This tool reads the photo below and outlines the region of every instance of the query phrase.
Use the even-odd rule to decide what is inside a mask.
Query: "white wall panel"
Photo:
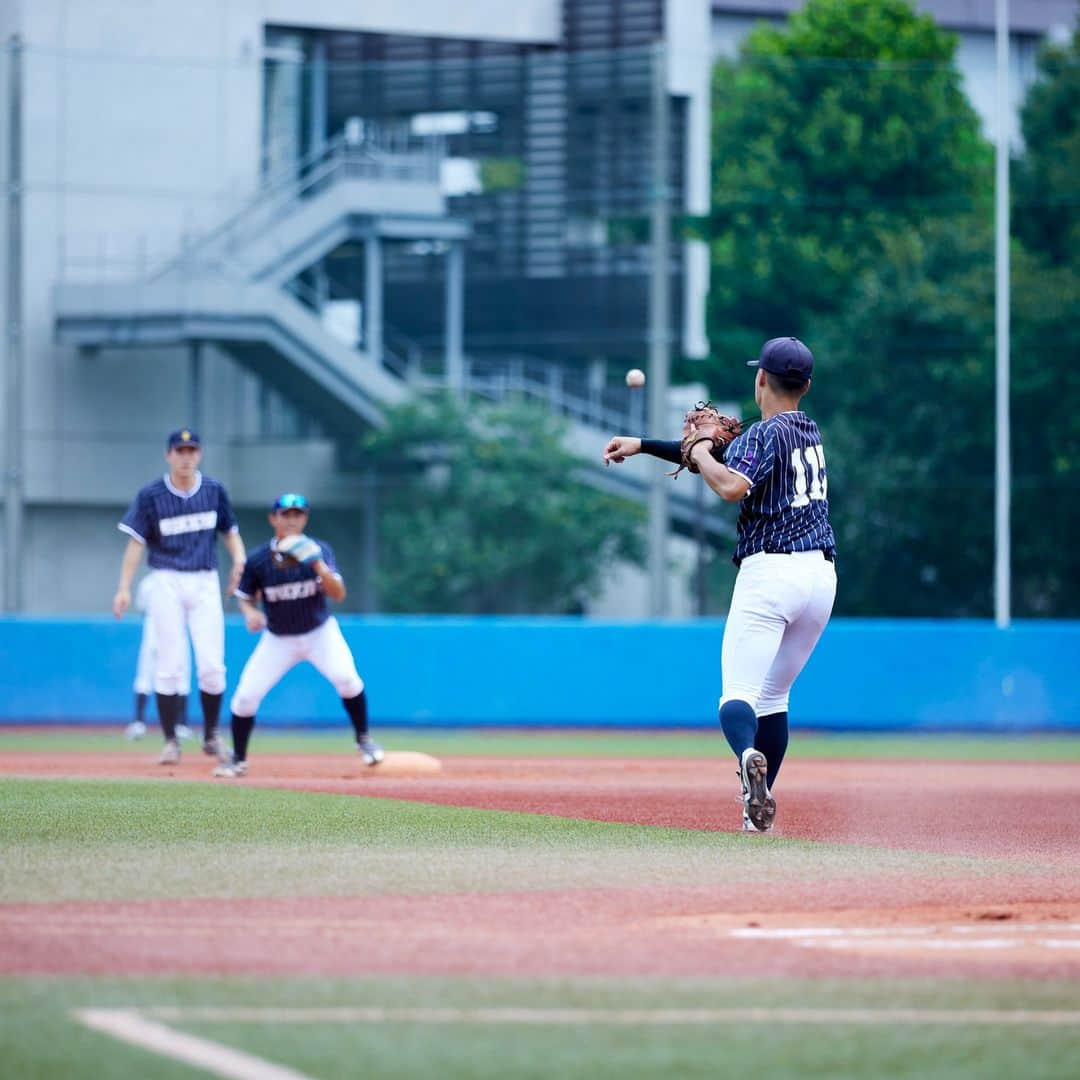
[[[290,25],[388,33],[525,42],[557,42],[561,34],[562,0],[469,0],[465,3],[450,3],[445,0],[341,0],[258,0],[259,17],[267,24]]]

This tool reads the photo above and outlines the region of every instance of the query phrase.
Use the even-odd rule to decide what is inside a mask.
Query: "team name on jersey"
[[[216,510],[211,510],[161,519],[159,523],[159,530],[162,536],[173,536],[216,529],[218,514]]]
[[[304,599],[316,595],[319,590],[319,583],[317,579],[307,579],[300,581],[287,583],[275,586],[268,586],[263,590],[264,598],[269,602],[273,602]]]

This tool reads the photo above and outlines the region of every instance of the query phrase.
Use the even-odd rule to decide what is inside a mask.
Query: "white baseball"
[[[639,369],[635,368],[627,371],[625,378],[626,383],[628,387],[635,388],[643,386],[646,381],[645,373]]]

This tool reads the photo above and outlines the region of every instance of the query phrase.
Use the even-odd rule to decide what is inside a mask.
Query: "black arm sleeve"
[[[641,438],[641,452],[657,457],[674,464],[681,464],[681,442],[676,440],[664,440]]]

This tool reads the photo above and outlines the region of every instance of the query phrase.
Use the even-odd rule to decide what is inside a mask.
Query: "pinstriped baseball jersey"
[[[272,634],[284,636],[308,633],[327,621],[331,612],[315,571],[310,567],[292,562],[282,563],[276,553],[274,540],[257,548],[248,556],[237,592],[238,596],[251,600],[261,591],[268,629]],[[334,552],[328,544],[316,539],[322,551],[322,559],[333,572],[337,570]]]
[[[174,487],[167,475],[140,489],[117,528],[146,544],[151,568],[184,571],[214,570],[217,566],[216,535],[238,531],[238,524],[226,491],[218,481],[196,472],[196,484],[190,492],[184,492]]]
[[[728,446],[724,459],[727,467],[745,478],[752,486],[741,502],[735,563],[758,552],[783,553],[817,550],[834,553],[835,539],[828,517],[827,476],[821,435],[815,422],[800,411],[787,411],[752,425]]]

